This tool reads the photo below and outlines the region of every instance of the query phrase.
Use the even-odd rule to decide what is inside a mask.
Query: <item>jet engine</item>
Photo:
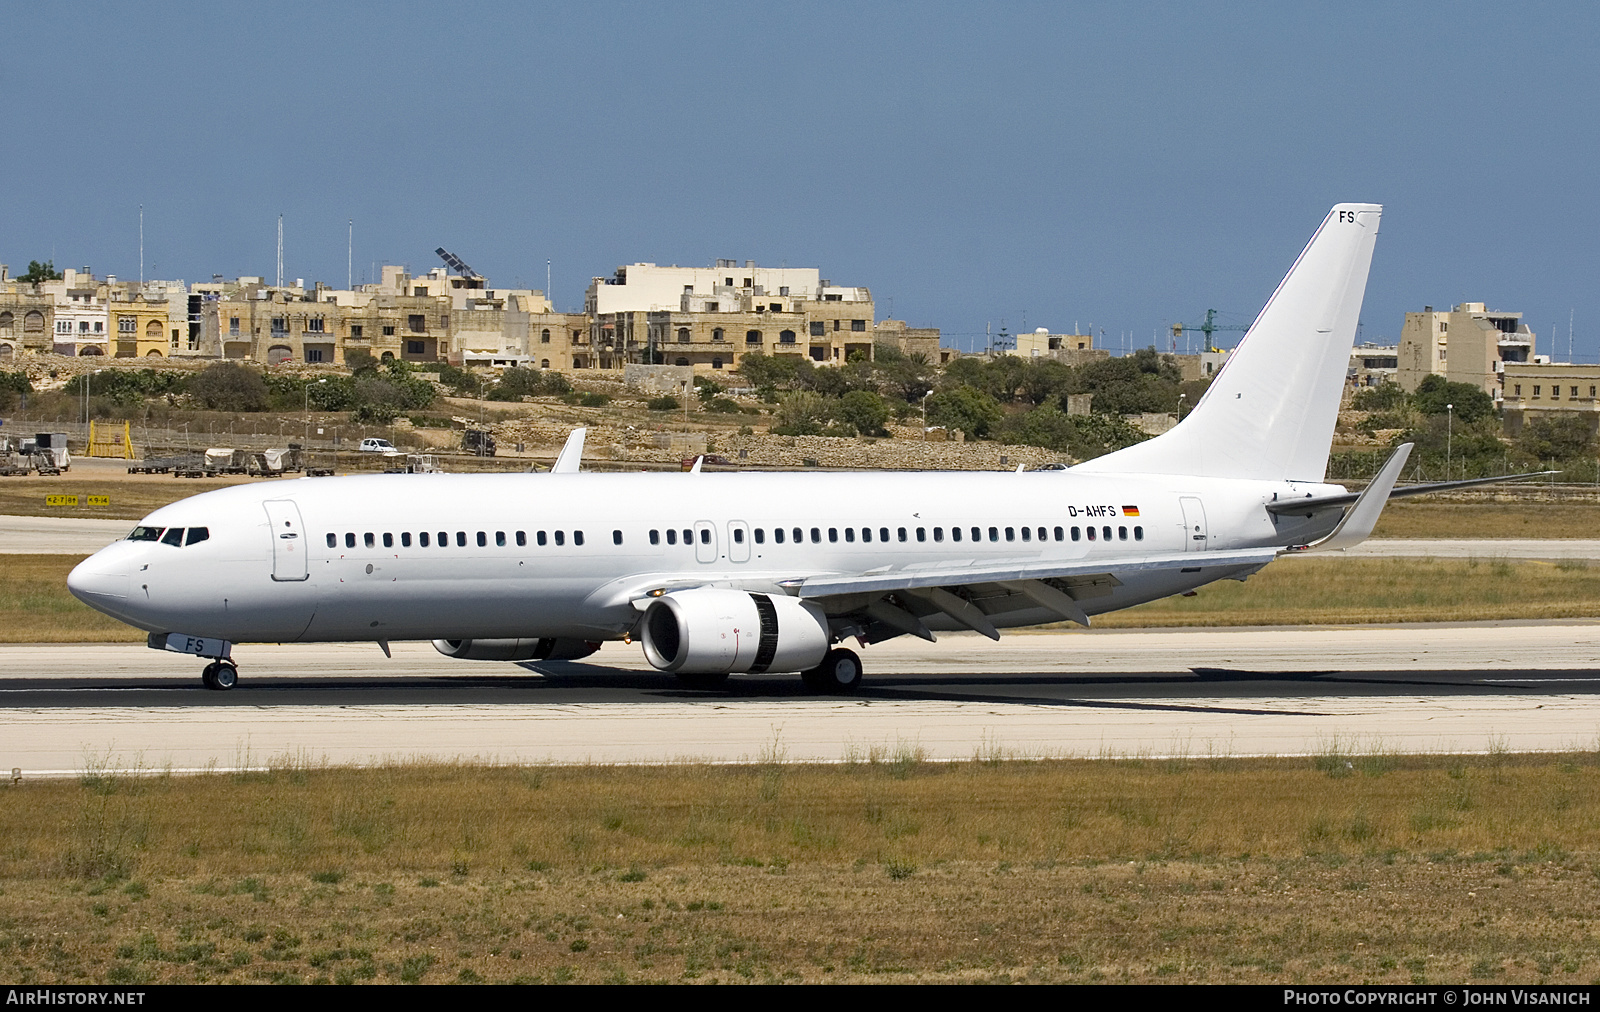
[[[582,658],[598,651],[600,644],[574,638],[523,638],[519,639],[491,639],[435,640],[431,642],[441,654],[458,659],[507,661],[542,660],[565,660]]]
[[[831,642],[827,620],[818,606],[792,597],[713,588],[699,588],[665,594],[650,605],[643,616],[641,640],[647,660],[658,669],[677,673],[788,672],[807,670],[820,664]]]

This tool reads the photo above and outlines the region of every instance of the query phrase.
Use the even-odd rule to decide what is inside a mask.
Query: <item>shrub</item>
[[[876,393],[864,390],[854,390],[844,395],[833,412],[839,422],[864,435],[877,435],[885,432],[884,426],[890,415],[889,409],[882,397]]]
[[[188,393],[196,402],[208,409],[238,412],[254,412],[267,410],[269,403],[267,387],[260,373],[253,369],[232,363],[217,363],[208,367],[192,379],[188,386]]]
[[[930,395],[925,401],[928,424],[960,430],[970,436],[981,438],[987,437],[991,429],[1001,421],[1003,414],[995,398],[971,386],[965,385]]]
[[[647,403],[647,408],[652,411],[672,411],[677,409],[681,406],[679,401],[675,397],[668,395],[651,398]]]

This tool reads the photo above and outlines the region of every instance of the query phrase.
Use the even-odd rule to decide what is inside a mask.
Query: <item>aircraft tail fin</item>
[[[1382,210],[1381,205],[1346,203],[1332,209],[1197,405],[1177,426],[1160,436],[1077,466],[1085,472],[1140,472],[1283,480],[1323,480]]]

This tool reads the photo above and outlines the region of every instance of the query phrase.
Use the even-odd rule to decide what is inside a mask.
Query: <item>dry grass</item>
[[[1245,582],[1224,581],[1204,587],[1192,598],[1174,597],[1094,618],[1096,628],[1332,624],[1590,617],[1600,615],[1600,567],[1563,563],[1411,559],[1339,559],[1304,557],[1279,560]],[[4,578],[0,578],[0,642],[140,642],[145,634],[96,612],[72,598],[65,586],[66,575],[82,556],[4,556]]]
[[[76,555],[0,555],[0,642],[141,642],[146,637],[143,632],[93,610],[72,597],[65,585],[66,575],[85,557]]]
[[[1307,557],[1284,557],[1244,582],[1220,581],[1199,589],[1195,597],[1171,597],[1093,619],[1097,628],[1330,624],[1568,618],[1600,616],[1600,568],[1577,562],[1411,559],[1354,559]]]
[[[0,791],[0,976],[10,980],[841,980],[1372,981],[1463,980],[1588,982],[1600,978],[1600,946],[1588,925],[1600,891],[1600,769],[1593,755],[1406,759],[1330,752],[1313,760],[1254,760],[920,763],[914,752],[840,767],[498,768],[419,766],[368,770],[285,768],[262,774],[132,778],[101,775]]]
[[[1600,538],[1600,503],[1549,502],[1481,503],[1464,504],[1441,502],[1398,501],[1387,505],[1375,530],[1375,536],[1381,538],[1435,538],[1466,539],[1489,538],[1577,539]]]
[[[239,477],[228,479],[176,479],[169,476],[112,476],[108,478],[85,479],[68,476],[57,477],[0,478],[0,515],[73,517],[138,520],[160,507],[190,496],[258,479]],[[78,495],[80,504],[75,507],[46,507],[44,498],[51,495]],[[90,495],[110,497],[109,506],[87,506],[86,501]]]

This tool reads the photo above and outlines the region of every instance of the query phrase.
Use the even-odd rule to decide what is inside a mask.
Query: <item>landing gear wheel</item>
[[[722,688],[727,681],[729,676],[727,672],[717,673],[688,673],[680,672],[675,674],[682,686],[689,689],[710,690]]]
[[[844,694],[852,692],[858,688],[862,679],[863,669],[858,655],[849,649],[837,648],[828,651],[818,666],[802,673],[802,680],[808,689],[814,692],[828,694]]]
[[[237,668],[232,663],[217,661],[207,665],[203,671],[202,678],[203,685],[209,690],[224,691],[232,689],[237,683],[238,677]]]

